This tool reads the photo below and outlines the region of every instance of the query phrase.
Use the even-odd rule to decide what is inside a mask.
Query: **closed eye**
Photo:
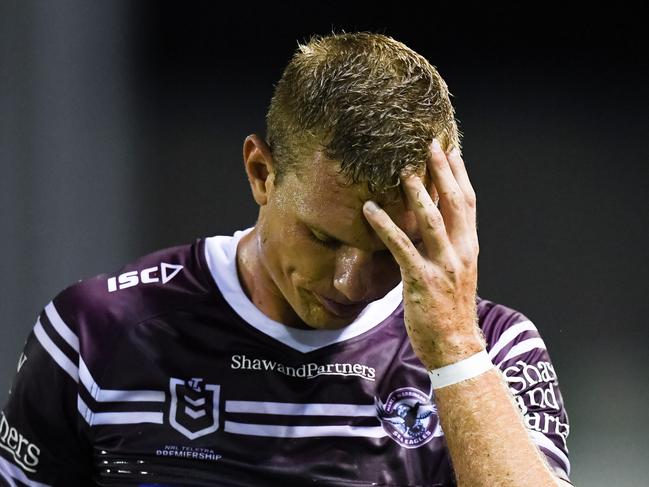
[[[338,248],[340,245],[340,241],[333,239],[329,239],[325,237],[319,237],[312,229],[309,233],[313,241],[314,241],[320,245],[327,248],[332,249]]]

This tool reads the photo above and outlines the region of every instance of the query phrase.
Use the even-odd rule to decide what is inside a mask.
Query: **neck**
[[[298,316],[287,301],[269,274],[262,258],[262,253],[258,241],[258,226],[255,226],[252,231],[242,237],[237,245],[236,258],[237,275],[243,291],[251,302],[270,319],[292,327],[310,329]]]

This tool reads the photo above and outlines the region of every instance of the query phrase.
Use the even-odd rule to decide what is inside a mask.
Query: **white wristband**
[[[433,389],[437,389],[463,381],[478,376],[494,367],[486,351],[486,349],[472,356],[452,364],[428,371]]]

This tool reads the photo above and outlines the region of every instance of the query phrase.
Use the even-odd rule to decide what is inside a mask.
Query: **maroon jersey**
[[[249,228],[229,236],[215,236],[151,253],[111,274],[104,274],[72,284],[45,306],[27,340],[7,402],[0,414],[0,484],[12,486],[136,486],[310,486],[439,486],[456,485],[428,374],[413,352],[404,327],[401,283],[380,300],[369,303],[352,324],[340,330],[305,330],[288,327],[265,316],[243,293],[236,271],[236,245]],[[556,374],[541,336],[533,323],[518,311],[478,297],[479,322],[487,340],[489,355],[505,376],[528,425],[530,435],[556,473],[567,481],[570,467],[566,445],[568,422]]]

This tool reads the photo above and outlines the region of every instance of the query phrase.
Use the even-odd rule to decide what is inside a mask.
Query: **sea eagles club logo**
[[[187,381],[171,377],[170,382],[171,402],[169,416],[171,426],[188,438],[192,440],[218,430],[219,426],[219,412],[220,386],[213,384],[204,384],[202,378],[193,378]]]
[[[431,401],[431,397],[412,387],[398,389],[392,392],[384,403],[377,397],[375,403],[378,417],[389,436],[402,446],[408,448],[416,448],[428,442],[434,437],[441,436],[442,434],[435,406]]]

